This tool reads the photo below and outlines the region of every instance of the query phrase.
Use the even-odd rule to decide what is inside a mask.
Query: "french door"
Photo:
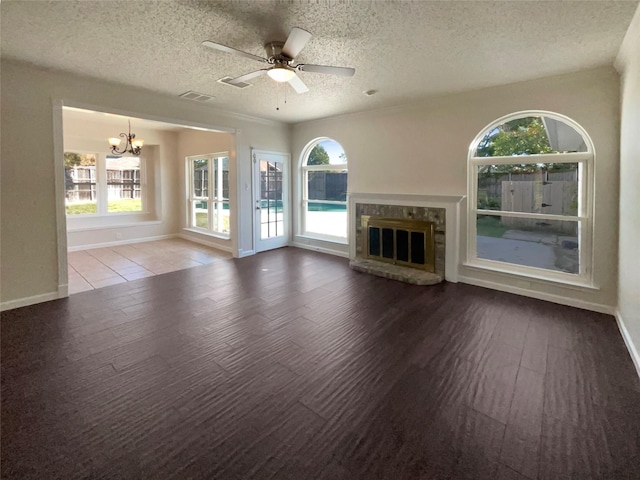
[[[255,246],[256,253],[289,245],[290,236],[290,211],[288,187],[289,183],[289,155],[280,153],[257,150],[252,150],[252,157],[253,162]]]

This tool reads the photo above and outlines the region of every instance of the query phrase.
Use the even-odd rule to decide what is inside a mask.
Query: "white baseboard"
[[[619,309],[616,309],[615,316],[621,335],[624,341],[636,369],[638,375],[640,378],[640,354],[637,349],[626,327],[623,319]]]
[[[522,288],[511,285],[507,285],[500,283],[477,279],[464,276],[458,276],[458,281],[462,283],[488,288],[505,292],[547,301],[560,304],[611,315],[615,315],[616,308],[612,306],[594,303],[552,294]]]
[[[240,250],[239,249],[237,258],[242,258],[250,256],[255,255],[255,250],[251,249],[253,250]]]
[[[304,249],[321,252],[324,253],[342,257],[345,258],[349,258],[349,253],[336,250],[330,248],[322,247],[315,245],[311,245],[294,242],[291,246]]]
[[[51,292],[48,293],[12,300],[0,303],[0,311],[4,311],[27,306],[66,297],[68,295],[63,295],[61,296],[59,292]]]
[[[68,251],[70,252],[86,250],[100,248],[104,248],[122,245],[140,243],[175,238],[179,235],[175,234],[169,234],[167,235],[163,235],[148,237],[124,240],[118,240],[110,242],[106,242],[102,243],[85,245],[72,247],[68,247]],[[189,240],[193,240],[190,237]]]
[[[230,253],[232,253],[232,246],[222,245],[215,242],[181,233],[177,235],[177,237],[186,240],[213,248]]]

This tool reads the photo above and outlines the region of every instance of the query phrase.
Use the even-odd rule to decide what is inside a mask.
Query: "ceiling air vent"
[[[210,95],[204,94],[197,92],[192,91],[188,91],[178,96],[186,99],[195,101],[200,102],[208,102],[215,99],[215,97]]]
[[[243,82],[233,83],[229,83],[231,82],[229,81],[234,79],[231,77],[226,76],[216,81],[220,83],[234,87],[239,88],[245,88],[251,86],[251,84]]]

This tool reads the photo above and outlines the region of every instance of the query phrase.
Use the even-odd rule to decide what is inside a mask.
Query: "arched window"
[[[590,283],[591,273],[592,192],[594,151],[591,141],[583,129],[569,118],[548,112],[532,111],[513,114],[499,119],[481,132],[471,145],[469,156],[469,196],[468,263],[474,266],[523,274],[529,276],[569,282]]]
[[[328,240],[343,241],[347,239],[348,222],[347,215],[347,158],[342,146],[336,141],[325,138],[311,142],[306,148],[303,153],[301,172],[302,176],[301,187],[302,185],[301,234]]]

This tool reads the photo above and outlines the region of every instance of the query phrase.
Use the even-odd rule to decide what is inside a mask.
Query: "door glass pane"
[[[579,163],[533,164],[486,165],[478,166],[478,188],[477,192],[478,204],[478,209],[577,216],[578,212],[579,184]]]
[[[66,195],[65,202],[67,215],[88,214],[93,214],[97,213],[97,190],[96,159],[95,155],[89,154],[81,154],[70,152],[64,152],[65,174],[65,187]]]
[[[284,217],[282,199],[282,185],[283,163],[279,162],[271,162],[260,160],[260,221],[261,227],[260,229],[261,239],[273,238],[285,235],[283,224]]]
[[[209,159],[197,159],[193,161],[193,166],[192,170],[193,174],[193,197],[208,198],[208,188],[209,174],[208,176],[209,163]]]
[[[106,166],[108,197],[108,212],[121,212],[142,211],[141,188],[141,161],[139,157],[126,157],[108,156],[106,159]]]
[[[491,260],[526,266],[577,274],[579,273],[579,222],[573,221],[562,221],[487,215],[477,215],[477,258]]]

